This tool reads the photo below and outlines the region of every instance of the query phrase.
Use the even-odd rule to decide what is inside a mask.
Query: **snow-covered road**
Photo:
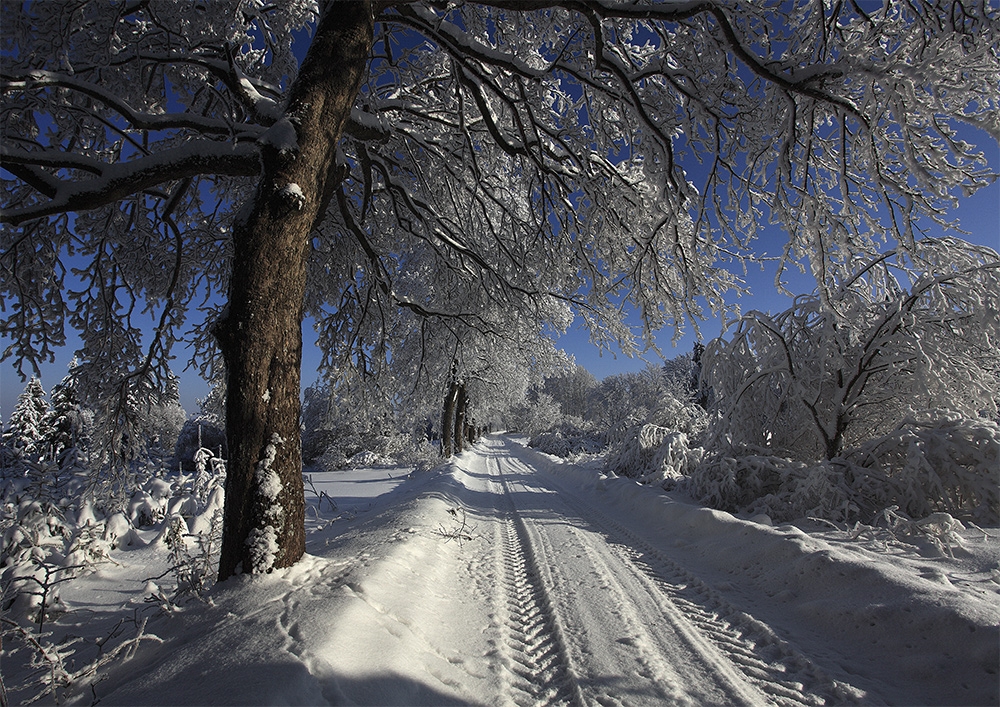
[[[600,704],[996,704],[998,596],[993,582],[978,591],[938,591],[891,573],[891,564],[817,540],[792,527],[773,528],[683,503],[631,483],[553,461],[503,436],[490,436],[448,466],[407,479],[356,478],[352,503],[363,510],[352,520],[311,523],[308,556],[295,567],[267,577],[241,577],[214,588],[212,604],[149,623],[165,643],[146,647],[97,689],[103,704]],[[316,482],[344,491],[333,476]],[[387,493],[364,495],[378,485]]]
[[[495,499],[494,548],[503,573],[495,603],[501,608],[500,647],[513,679],[506,680],[506,692],[517,703],[534,704],[541,694],[577,703],[622,704],[650,703],[691,704],[808,704],[853,701],[862,695],[837,684],[805,656],[777,639],[767,627],[722,600],[707,586],[646,540],[511,453],[510,442],[494,439],[484,445],[481,459],[469,460],[468,483]]]

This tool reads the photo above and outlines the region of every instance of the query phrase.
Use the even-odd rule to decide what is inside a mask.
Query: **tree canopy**
[[[789,233],[785,257],[807,256],[820,273],[851,252],[878,248],[884,236],[911,243],[914,215],[943,216],[958,190],[973,190],[990,179],[980,153],[954,135],[959,120],[998,136],[996,14],[977,3],[891,3],[866,13],[857,3],[773,3],[761,8],[721,3],[545,3],[489,2],[442,6],[408,3],[378,5],[368,68],[339,152],[346,175],[313,236],[307,309],[320,318],[325,348],[335,355],[357,354],[388,330],[383,321],[398,306],[423,318],[479,326],[480,302],[503,297],[524,308],[550,294],[575,302],[589,322],[628,342],[618,314],[621,298],[631,299],[652,329],[697,313],[697,296],[720,306],[719,292],[735,284],[718,261],[753,254],[753,237],[762,223],[779,220]],[[65,324],[87,332],[84,360],[148,376],[163,362],[187,313],[207,290],[225,291],[230,221],[261,171],[260,151],[291,143],[281,107],[298,70],[292,42],[318,20],[315,2],[82,3],[10,5],[3,35],[2,103],[4,334],[14,341],[6,354],[35,361],[63,341]],[[128,315],[149,306],[161,318],[155,340],[143,349]],[[78,288],[66,289],[67,254],[81,264]]]

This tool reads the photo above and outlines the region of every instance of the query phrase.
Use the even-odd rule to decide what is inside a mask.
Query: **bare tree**
[[[66,324],[87,333],[76,374],[102,400],[106,430],[127,430],[131,410],[165,386],[171,349],[204,291],[228,291],[228,304],[211,326],[194,328],[207,351],[214,331],[228,371],[229,478],[221,576],[288,565],[302,554],[302,502],[298,423],[302,311],[315,315],[329,357],[365,370],[387,356],[395,336],[426,321],[504,333],[506,312],[550,318],[552,300],[573,306],[592,328],[596,342],[635,343],[623,315],[627,303],[637,308],[644,332],[695,320],[741,283],[723,266],[754,257],[753,236],[760,222],[779,221],[789,233],[783,263],[806,257],[823,284],[855,253],[875,252],[886,236],[912,249],[922,216],[943,219],[954,189],[975,190],[991,178],[980,153],[955,135],[956,122],[972,123],[997,139],[997,14],[984,3],[889,3],[868,13],[858,3],[598,2],[496,0],[453,4],[300,1],[265,5],[248,2],[94,2],[6,4],[0,78],[3,182],[0,247],[5,355],[33,364],[63,343]],[[290,48],[304,27],[313,33],[308,53],[299,67]],[[153,340],[141,344],[139,316],[154,318]],[[250,538],[273,540],[274,552],[254,551]]]

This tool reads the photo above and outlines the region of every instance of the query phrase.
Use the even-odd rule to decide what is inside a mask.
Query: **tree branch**
[[[111,204],[129,195],[139,193],[149,188],[179,179],[209,174],[252,177],[260,174],[259,146],[251,143],[243,143],[236,146],[209,140],[194,140],[181,147],[121,164],[104,164],[94,160],[92,165],[102,165],[97,178],[80,182],[61,182],[54,197],[46,201],[22,207],[0,211],[0,222],[17,226],[28,221],[64,212],[88,210]],[[75,169],[83,169],[79,160],[70,158],[68,164],[58,165],[53,162],[49,165]],[[5,150],[0,155],[5,161],[10,153]]]

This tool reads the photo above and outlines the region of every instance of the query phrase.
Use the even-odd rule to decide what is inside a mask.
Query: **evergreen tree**
[[[54,386],[50,392],[51,410],[47,413],[44,424],[46,435],[44,442],[46,453],[62,468],[79,461],[80,454],[87,445],[87,424],[91,414],[83,408],[75,380],[72,374],[72,369],[75,365],[75,361],[70,365],[71,373]]]
[[[32,377],[21,394],[8,422],[7,428],[0,437],[0,443],[14,454],[17,459],[33,455],[44,455],[47,451],[44,445],[49,412],[49,405],[45,397],[45,392],[38,377]]]

